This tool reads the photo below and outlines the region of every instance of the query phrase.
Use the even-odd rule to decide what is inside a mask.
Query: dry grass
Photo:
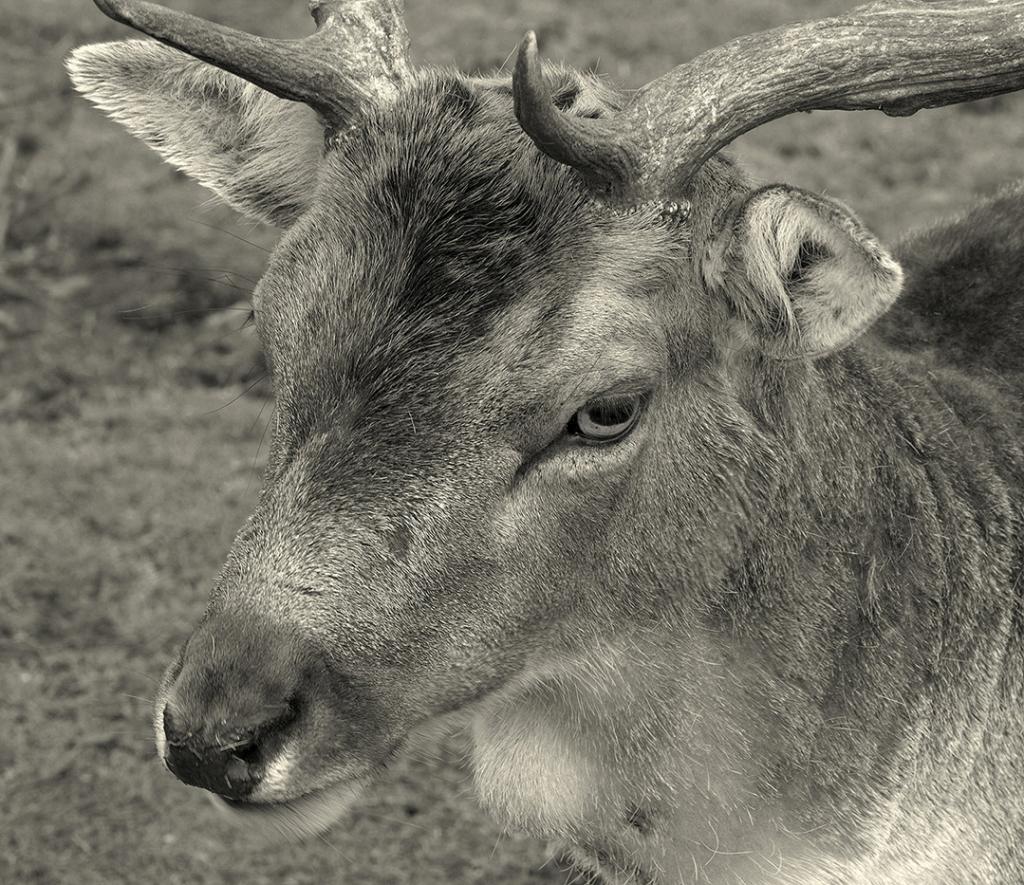
[[[175,783],[153,760],[148,696],[167,659],[203,608],[207,587],[259,484],[260,442],[269,413],[258,352],[242,308],[276,233],[246,226],[71,94],[60,65],[63,55],[80,42],[126,35],[83,0],[0,1],[0,379],[0,694],[0,881],[7,883],[440,883],[564,881],[537,842],[502,836],[473,806],[455,737],[439,742],[433,755],[402,761],[348,822],[318,843],[272,847],[223,823],[201,793]],[[1022,174],[1024,100],[1008,97],[897,121],[874,115],[818,114],[776,122],[745,140],[738,150],[759,175],[828,191],[849,203],[886,239],[950,213]],[[546,54],[598,69],[631,86],[739,32],[855,5],[837,0],[650,0],[640,7],[603,0],[407,0],[415,50],[421,59],[483,70],[503,64],[525,25],[538,28]],[[305,33],[304,4],[251,0],[178,0],[177,4],[273,35]]]

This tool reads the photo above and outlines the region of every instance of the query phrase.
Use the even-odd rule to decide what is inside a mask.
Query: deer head
[[[265,484],[257,509],[238,534],[203,619],[165,676],[154,720],[162,759],[181,779],[221,795],[235,810],[305,832],[327,825],[418,726],[455,709],[472,715],[481,798],[506,819],[615,857],[635,856],[646,832],[625,811],[640,806],[653,826],[711,846],[709,829],[826,853],[858,837],[899,788],[880,775],[906,727],[895,708],[871,708],[892,745],[860,745],[824,723],[865,711],[832,708],[835,615],[851,606],[851,584],[808,565],[818,582],[792,578],[807,527],[827,510],[837,532],[869,519],[854,487],[814,486],[822,458],[861,458],[828,423],[841,354],[900,293],[901,269],[849,210],[832,200],[782,185],[754,188],[719,149],[759,123],[797,110],[874,108],[901,114],[1024,86],[1024,2],[878,2],[839,18],[778,29],[713,50],[622,99],[588,76],[540,63],[532,34],[523,40],[511,83],[410,67],[398,0],[311,3],[317,33],[294,43],[254,37],[136,0],[96,0],[102,11],[158,39],[84,47],[69,62],[75,84],[104,110],[243,212],[287,228],[254,295],[257,328],[273,372],[277,408]],[[803,675],[762,661],[792,654]],[[785,588],[775,607],[755,583]],[[656,862],[672,872],[669,839]]]

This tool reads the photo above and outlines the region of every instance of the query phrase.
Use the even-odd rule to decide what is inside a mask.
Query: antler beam
[[[310,105],[332,124],[348,119],[360,104],[388,102],[396,96],[402,83],[412,75],[407,55],[408,39],[402,16],[402,0],[312,0],[309,8],[318,28],[314,34],[301,40],[268,39],[236,30],[142,0],[95,0],[96,5],[108,16],[187,53],[245,79],[278,96]]]
[[[957,103],[1024,88],[1024,0],[902,0],[869,4],[840,17],[792,25],[741,38],[699,56],[641,88],[623,111],[609,120],[574,119],[569,126],[551,116],[550,98],[544,90],[535,46],[529,35],[521,44],[515,79],[520,123],[542,151],[574,168],[607,199],[626,204],[684,196],[689,182],[708,158],[745,132],[780,116],[813,109],[880,110],[892,115],[909,115],[920,109]]]

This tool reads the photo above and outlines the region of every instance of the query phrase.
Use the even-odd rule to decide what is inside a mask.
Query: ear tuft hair
[[[149,39],[86,45],[72,52],[66,63],[72,83],[83,95],[176,166],[212,190],[244,214],[282,226],[290,225],[309,203],[323,149],[323,128],[314,111],[304,105],[283,100],[237,77]]]
[[[724,292],[765,352],[781,358],[812,358],[830,353],[851,343],[891,306],[901,291],[903,274],[899,265],[849,209],[837,202],[791,186],[773,185],[751,193],[735,213],[732,223],[711,247],[701,272],[709,288]]]

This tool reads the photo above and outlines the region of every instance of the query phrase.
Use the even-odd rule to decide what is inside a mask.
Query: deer
[[[153,38],[82,46],[67,61],[77,90],[240,212],[283,229],[253,298],[256,328],[273,377],[276,408],[263,488],[213,585],[207,610],[164,675],[153,714],[159,759],[183,783],[208,790],[231,815],[304,837],[334,825],[415,735],[450,716],[465,724],[477,799],[499,822],[561,844],[577,866],[609,883],[828,883],[1008,885],[1024,880],[1024,195],[1014,186],[963,215],[887,249],[842,202],[789,185],[755,183],[726,150],[736,137],[771,119],[820,108],[902,115],[1024,88],[1024,1],[890,0],[736,39],[626,94],[591,74],[542,60],[532,31],[520,43],[511,75],[475,76],[412,65],[401,0],[311,0],[315,32],[297,41],[262,38],[141,0],[94,0],[103,13]]]

